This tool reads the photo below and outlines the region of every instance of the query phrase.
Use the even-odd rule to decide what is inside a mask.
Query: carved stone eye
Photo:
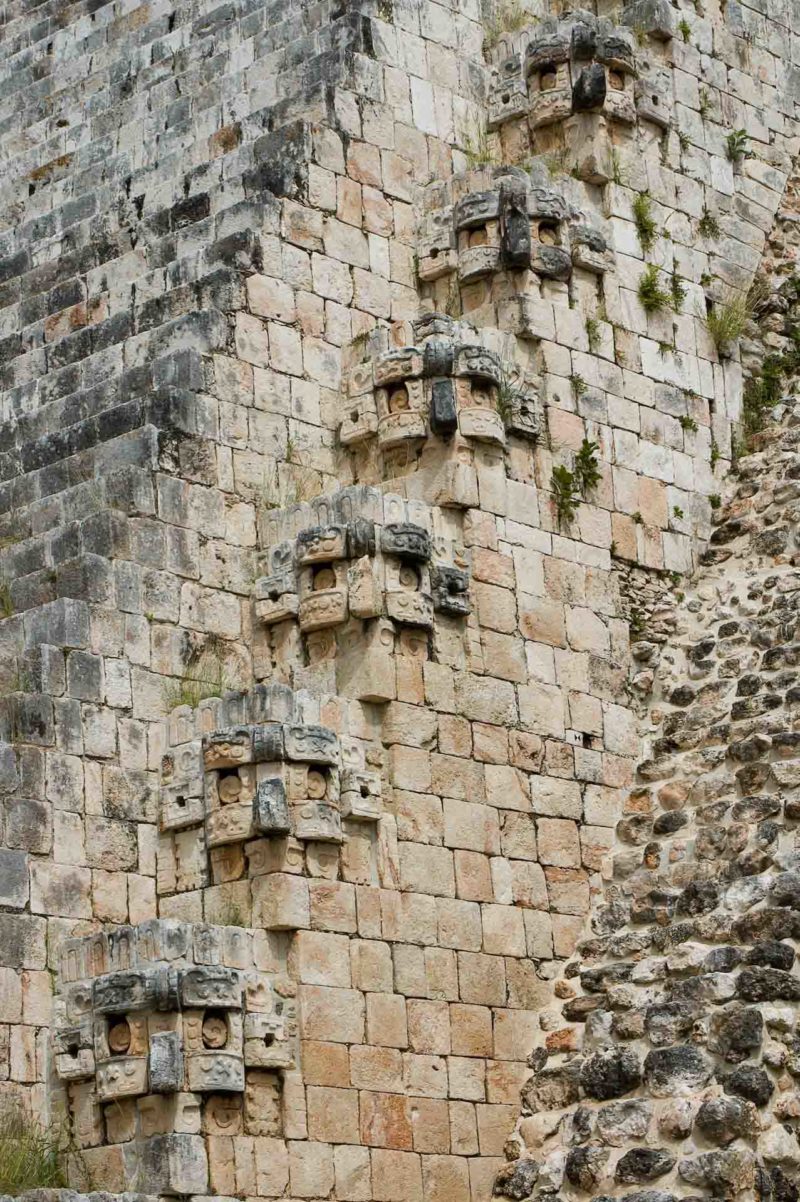
[[[544,245],[553,246],[558,245],[558,227],[555,223],[547,221],[542,221],[538,223],[537,233],[538,241]]]
[[[608,78],[609,86],[615,90],[624,90],[625,84],[625,77],[623,73],[614,69],[609,69]]]
[[[326,780],[324,774],[317,770],[309,770],[307,780],[307,787],[308,797],[313,800],[321,800],[325,797],[326,791]]]
[[[321,567],[315,571],[313,578],[312,585],[313,591],[320,591],[330,589],[335,587],[336,581],[335,573],[333,569],[329,567]]]
[[[224,804],[228,804],[236,802],[240,799],[242,783],[238,773],[232,772],[220,776],[218,783],[218,794],[220,801]]]
[[[539,75],[539,87],[540,91],[546,91],[553,90],[557,85],[557,72],[555,66],[551,65],[547,65],[540,70]]]
[[[130,1027],[126,1018],[109,1018],[108,1041],[110,1050],[115,1054],[124,1054],[128,1052],[132,1039]]]
[[[203,1019],[202,1028],[202,1038],[204,1046],[211,1049],[220,1049],[226,1045],[228,1037],[227,1023],[222,1016],[214,1012],[206,1012]]]
[[[403,565],[400,569],[398,577],[400,585],[404,588],[411,590],[418,590],[420,585],[419,575],[413,567],[409,565]]]
[[[402,385],[390,391],[389,400],[389,413],[395,413],[404,411],[409,408],[409,396],[406,387]]]
[[[488,240],[488,232],[486,226],[480,226],[469,231],[469,247],[483,246],[487,244]]]
[[[490,408],[492,404],[491,390],[487,385],[482,382],[475,382],[472,387],[472,395],[473,403],[476,407],[485,408]]]

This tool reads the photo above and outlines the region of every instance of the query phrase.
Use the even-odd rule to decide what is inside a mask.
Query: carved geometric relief
[[[561,18],[549,17],[513,39],[514,48],[495,65],[488,101],[489,130],[503,130],[503,138],[516,147],[520,155],[557,150],[564,152],[564,169],[592,183],[605,183],[612,175],[611,153],[614,146],[623,142],[638,120],[669,128],[672,106],[672,86],[667,73],[657,70],[640,80],[636,65],[633,33],[627,28],[613,25],[608,19],[581,12]]]
[[[280,685],[218,700],[215,706],[184,714],[178,709],[170,716],[167,735],[186,741],[166,748],[162,762],[168,766],[169,787],[163,792],[157,882],[160,895],[179,893],[211,883],[236,882],[258,873],[259,848],[266,839],[303,846],[329,843],[336,848],[344,841],[342,817],[375,823],[381,815],[381,776],[372,763],[377,754],[358,740],[348,739],[345,746],[332,730],[308,718],[315,706]],[[193,814],[195,825],[173,829],[174,764],[186,762],[188,747],[199,757],[203,793]],[[430,555],[430,538],[426,531],[396,525],[383,531],[401,564],[397,574],[413,569],[421,545]],[[146,1001],[158,1007],[162,992],[171,1006],[170,980],[159,973],[132,977]],[[345,771],[348,795],[344,805],[341,796]],[[357,549],[374,544],[374,531],[366,545],[361,539]],[[231,725],[212,727],[233,718]],[[187,977],[182,987],[188,990],[191,979]],[[118,1009],[113,997],[109,1008]],[[300,541],[307,550],[309,539]]]
[[[274,562],[276,546],[293,566],[293,577],[289,582],[299,600],[295,616],[262,601],[270,585],[261,577],[255,584],[255,615],[278,641],[280,624],[295,620],[309,667],[331,664],[337,692],[364,700],[390,700],[396,695],[395,659],[408,632],[434,632],[438,613],[461,618],[469,613],[469,560],[463,548],[438,530],[432,511],[425,504],[364,487],[344,489],[323,501],[269,515],[276,541],[263,556],[268,569]],[[293,820],[291,829],[298,837],[336,839],[335,820],[339,810],[339,778],[336,771],[322,772],[321,765],[335,761],[324,759],[319,738],[309,728],[286,733],[285,761],[304,760],[316,767],[306,773],[297,766],[269,773],[282,781]],[[497,387],[497,362],[484,348],[453,345],[445,348],[454,375],[453,408],[476,439],[503,438],[502,422],[491,405],[491,390]],[[424,371],[424,353],[410,348],[409,353],[378,361],[378,378],[384,380],[407,370]],[[250,782],[251,791],[265,774],[258,770]],[[275,789],[267,802],[281,805]],[[430,415],[419,409],[425,430]],[[298,834],[298,830],[310,831],[315,823],[318,834]],[[400,427],[390,423],[394,440]],[[297,750],[301,733],[304,750]],[[393,417],[387,408],[381,418]]]
[[[208,1110],[208,1125],[219,1121],[220,1112],[242,1112],[241,1095],[246,1096],[244,1130],[251,1133],[280,1133],[280,1080],[274,1073],[297,1066],[295,1006],[274,976],[258,969],[257,933],[156,919],[111,935],[102,934],[68,941],[62,951],[52,1037],[56,1074],[67,1085],[71,1118],[81,1146],[136,1141],[146,1177],[167,1193],[196,1193],[207,1172],[203,1142],[194,1138]],[[166,1155],[163,1160],[155,1156],[156,1146]]]

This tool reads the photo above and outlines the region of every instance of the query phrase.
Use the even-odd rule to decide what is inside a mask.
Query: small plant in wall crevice
[[[590,352],[594,353],[600,345],[600,324],[598,319],[592,316],[586,318],[585,323],[588,344]]]
[[[586,393],[588,389],[588,387],[584,379],[578,374],[573,374],[570,378],[570,380],[574,395],[578,399]]]
[[[464,153],[469,167],[473,168],[490,164],[494,162],[494,153],[485,127],[476,123],[472,128],[464,133]]]
[[[749,149],[749,137],[744,129],[739,129],[731,132],[726,139],[726,153],[728,160],[735,164],[739,163],[747,156]]]
[[[710,309],[706,318],[706,324],[710,335],[720,356],[726,356],[730,354],[734,343],[738,340],[744,331],[751,314],[746,296],[734,296],[727,300],[715,304]]]
[[[655,313],[663,311],[669,308],[671,303],[671,295],[661,286],[658,268],[653,264],[648,264],[640,278],[638,288],[638,296],[641,304],[646,313]]]
[[[0,1114],[0,1194],[15,1196],[30,1190],[63,1188],[67,1185],[65,1161],[68,1149],[61,1132],[49,1128],[45,1130],[32,1118],[22,1111],[12,1110],[10,1104],[6,1104]]]
[[[720,233],[720,228],[718,220],[708,207],[704,206],[702,214],[698,222],[698,232],[703,238],[714,239],[718,238]]]
[[[599,447],[597,442],[584,438],[575,458],[575,473],[581,492],[584,496],[595,488],[602,478],[598,465],[597,452]]]
[[[580,492],[575,474],[562,464],[553,468],[551,478],[551,486],[557,519],[559,526],[568,526],[574,519],[580,499]]]
[[[486,31],[484,39],[484,49],[489,50],[496,46],[503,34],[517,32],[529,25],[534,24],[538,19],[523,8],[519,0],[495,0],[495,3],[483,3],[483,15]]]
[[[657,234],[657,224],[653,215],[651,198],[647,192],[642,192],[637,194],[633,201],[632,206],[633,217],[639,241],[643,254],[648,255],[655,241]]]
[[[670,286],[671,304],[673,309],[676,313],[680,312],[687,295],[687,290],[683,281],[679,275],[673,271],[670,280]]]

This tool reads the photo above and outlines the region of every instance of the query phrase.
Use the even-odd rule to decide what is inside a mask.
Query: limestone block
[[[289,930],[308,927],[310,923],[308,884],[305,879],[278,872],[271,873],[253,878],[253,899],[254,911],[258,918],[258,924],[269,930]]]

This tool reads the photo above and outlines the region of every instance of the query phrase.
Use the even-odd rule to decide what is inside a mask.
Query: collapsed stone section
[[[522,1091],[523,1114],[508,1152],[515,1157],[498,1177],[494,1194],[512,1199],[560,1196],[642,1199],[719,1198],[797,1199],[800,1179],[795,1007],[800,995],[796,961],[800,891],[795,831],[800,764],[793,714],[799,696],[794,674],[800,581],[795,526],[800,428],[793,414],[785,426],[762,434],[757,451],[740,460],[737,482],[718,519],[699,579],[678,613],[675,635],[663,649],[643,759],[618,824],[613,873],[593,914],[591,935],[554,990],[563,1005],[540,1015],[543,1039],[528,1059],[534,1073]]]
[[[62,949],[52,1038],[55,1071],[64,1088],[74,1140],[90,1174],[95,1168],[112,1189],[134,1180],[144,1193],[185,1195],[209,1192],[209,1166],[223,1154],[230,1133],[278,1137],[281,1133],[282,1072],[297,1067],[297,1035],[292,986],[278,973],[263,970],[270,957],[266,935],[261,931],[191,924],[160,919],[64,942]]]

